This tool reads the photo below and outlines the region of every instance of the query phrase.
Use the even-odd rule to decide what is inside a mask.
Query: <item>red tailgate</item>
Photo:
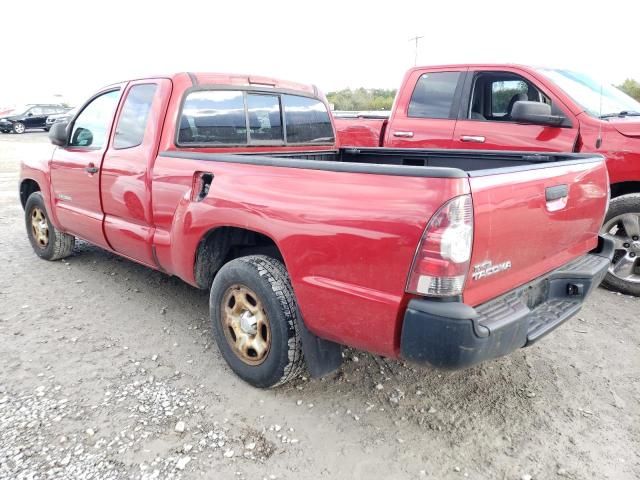
[[[548,164],[530,169],[498,174],[483,172],[469,178],[474,206],[474,237],[471,264],[464,291],[464,303],[475,306],[528,282],[560,266],[596,247],[598,233],[603,221],[607,202],[608,178],[604,161],[596,159],[585,162]]]

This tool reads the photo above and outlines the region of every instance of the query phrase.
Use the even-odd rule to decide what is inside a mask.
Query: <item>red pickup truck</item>
[[[38,256],[51,261],[71,255],[76,237],[210,291],[210,312],[214,335],[223,357],[240,377],[258,387],[273,387],[295,377],[305,362],[312,376],[327,373],[341,365],[341,344],[445,368],[463,368],[531,344],[575,314],[605,274],[613,251],[612,242],[597,236],[608,202],[608,178],[603,158],[597,155],[569,154],[336,148],[332,122],[324,96],[314,87],[251,76],[183,73],[170,76],[139,79],[108,86],[89,99],[68,122],[54,123],[49,135],[56,147],[51,156],[22,163],[20,192],[29,240]]]
[[[600,153],[607,158],[612,201],[601,231],[615,242],[615,252],[612,264],[604,281],[608,287],[633,295],[640,295],[640,103],[613,87],[600,83],[586,75],[562,69],[535,68],[517,65],[488,64],[484,65],[453,65],[412,68],[408,71],[398,92],[389,119],[366,116],[335,119],[339,146],[382,146],[396,148],[429,148],[575,152]]]

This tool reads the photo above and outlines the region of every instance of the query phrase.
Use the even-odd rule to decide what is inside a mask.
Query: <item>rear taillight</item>
[[[414,257],[407,284],[406,291],[415,294],[440,297],[457,295],[461,294],[469,268],[473,239],[473,209],[470,195],[463,195],[453,199],[442,206],[429,222],[424,232]]]

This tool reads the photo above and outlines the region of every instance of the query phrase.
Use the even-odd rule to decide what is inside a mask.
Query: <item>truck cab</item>
[[[406,74],[397,95],[389,119],[335,119],[340,146],[381,146],[397,148],[425,148],[538,151],[601,153],[607,160],[612,201],[601,232],[616,242],[616,254],[604,284],[626,293],[640,296],[640,103],[611,86],[601,84],[587,75],[567,70],[504,64],[485,64],[481,65],[454,65],[412,68]]]

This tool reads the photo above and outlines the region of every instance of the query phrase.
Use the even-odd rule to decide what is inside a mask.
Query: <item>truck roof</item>
[[[213,84],[245,86],[268,87],[303,92],[312,95],[319,95],[317,86],[278,79],[271,77],[249,74],[220,73],[210,72],[179,72],[170,74],[145,76],[138,78],[131,78],[123,81],[128,81],[141,80],[155,78],[167,78],[172,80],[184,77],[189,77],[194,84],[211,85]]]
[[[410,71],[439,68],[476,68],[499,67],[512,67],[516,68],[529,69],[534,68],[529,65],[518,64],[514,63],[470,63],[461,63],[459,64],[426,65],[416,66],[408,70]]]

